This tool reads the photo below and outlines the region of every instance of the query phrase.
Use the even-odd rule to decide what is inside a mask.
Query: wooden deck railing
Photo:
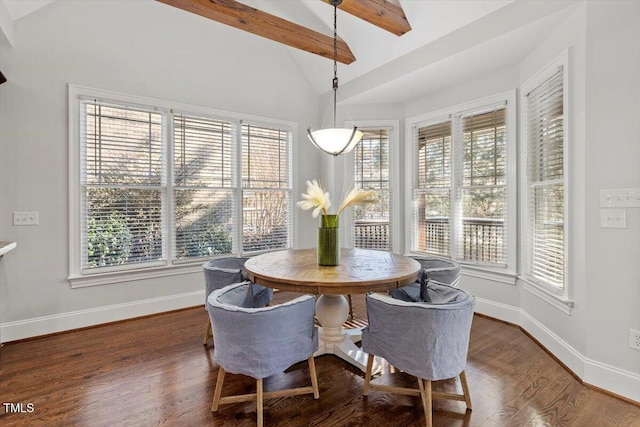
[[[504,262],[504,221],[500,219],[470,218],[463,218],[463,230],[462,249],[463,259],[471,261],[499,263]],[[427,251],[445,256],[449,256],[449,230],[448,217],[430,217],[425,220],[419,245]],[[359,248],[374,249],[389,249],[389,221],[363,221],[355,221],[355,228],[354,245]]]
[[[462,251],[464,260],[481,262],[500,263],[505,263],[504,240],[504,221],[500,219],[470,218],[463,218],[463,244]]]
[[[382,220],[355,220],[354,241],[354,247],[362,249],[377,249],[390,250],[390,245],[389,222]]]

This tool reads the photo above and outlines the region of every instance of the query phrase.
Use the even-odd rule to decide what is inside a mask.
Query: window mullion
[[[97,148],[98,155],[96,156],[96,160],[93,162],[97,161],[98,168],[99,184],[102,184],[102,117],[101,110],[102,106],[98,104],[97,109],[98,111],[97,116],[99,119],[97,125],[98,126],[94,126],[94,138],[98,141]]]
[[[462,188],[464,147],[463,146],[463,126],[464,120],[460,114],[457,114],[452,117],[453,123],[452,129],[451,154],[451,192],[450,215],[451,219],[450,226],[451,237],[450,238],[450,255],[452,259],[457,259],[462,258],[460,244],[462,237],[463,228],[462,221]]]
[[[497,185],[498,170],[498,166],[497,162],[498,154],[497,146],[498,142],[498,127],[497,114],[497,110],[494,110],[493,117],[493,121],[492,123],[493,129],[493,180],[495,185]]]
[[[239,256],[243,256],[244,251],[242,229],[243,231],[243,208],[244,188],[242,178],[244,166],[243,162],[242,149],[243,139],[242,141],[243,124],[243,120],[238,120],[236,123],[235,142],[235,161],[232,163],[235,168],[236,185],[235,183],[235,213],[233,223],[235,228],[233,230],[234,239],[233,246],[233,252],[238,254]],[[247,172],[249,169],[247,166]]]
[[[165,216],[164,221],[164,234],[165,238],[164,247],[165,258],[170,263],[174,263],[176,252],[174,243],[176,235],[175,204],[174,155],[175,139],[174,128],[174,113],[172,110],[163,115],[165,122],[163,128],[163,157],[165,160],[164,167],[165,169],[163,191],[164,191],[164,200],[166,205],[162,210]]]

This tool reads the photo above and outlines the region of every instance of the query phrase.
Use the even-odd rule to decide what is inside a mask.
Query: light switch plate
[[[606,228],[626,228],[626,209],[601,209],[601,227]]]
[[[17,226],[38,225],[39,221],[38,216],[38,212],[13,212],[13,226]]]
[[[628,207],[626,208],[640,207],[640,188],[627,188],[623,189],[615,189],[601,190],[600,195],[600,206],[603,207]]]

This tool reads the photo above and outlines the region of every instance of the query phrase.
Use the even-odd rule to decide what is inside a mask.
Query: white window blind
[[[242,149],[242,242],[244,253],[286,248],[290,246],[291,202],[291,131],[284,128],[244,123],[242,127],[241,141]]]
[[[389,129],[362,129],[363,137],[354,150],[354,187],[373,191],[375,203],[354,205],[353,210],[353,227],[352,232],[353,246],[357,248],[391,250],[391,231],[390,220],[391,204],[390,181],[390,148]]]
[[[103,102],[91,99],[80,99],[81,189],[82,234],[81,243],[81,267],[83,272],[90,270],[99,271],[102,267],[123,266],[135,264],[165,262],[162,213],[165,200],[165,173],[163,145],[165,116],[153,110]]]
[[[507,163],[509,156],[515,162],[515,143],[515,133],[510,124],[514,119],[513,102],[508,105],[508,99],[514,100],[514,93],[506,93],[438,112],[432,118],[410,123],[414,143],[410,155],[412,159],[411,169],[413,188],[413,216],[411,232],[411,252],[447,257],[475,267],[509,272],[515,270],[514,235],[506,230],[515,230],[515,201],[510,198],[512,193],[509,189],[516,185],[515,169],[508,170]]]
[[[563,70],[560,66],[550,77],[526,94],[525,98],[527,174],[527,196],[528,234],[526,251],[528,275],[536,281],[563,290],[565,264],[564,259],[565,235],[564,200],[565,193],[564,178],[564,143]]]
[[[173,175],[174,183],[174,222],[175,226],[174,253],[175,259],[190,259],[228,254],[233,252],[234,221],[236,208],[235,173],[234,163],[235,157],[235,126],[232,122],[182,114],[175,114],[173,123],[174,137]]]
[[[478,263],[506,264],[507,252],[507,223],[506,130],[506,108],[502,106],[487,112],[469,113],[462,115],[457,121],[459,128],[458,134],[462,136],[462,157],[461,184],[459,188],[462,216],[458,215],[458,233],[456,233],[456,259]]]
[[[451,119],[437,123],[420,124],[414,127],[413,138],[413,144],[415,155],[414,161],[416,174],[414,178],[413,200],[414,204],[413,217],[412,249],[416,251],[450,257],[450,218],[452,187],[452,124]]]
[[[159,276],[180,264],[199,263],[208,258],[287,248],[291,247],[292,123],[266,120],[261,123],[244,124],[239,114],[213,111],[204,108],[74,86],[70,86],[70,209],[71,215],[69,281],[74,285],[85,286],[122,281],[126,271],[152,269],[130,273]]]

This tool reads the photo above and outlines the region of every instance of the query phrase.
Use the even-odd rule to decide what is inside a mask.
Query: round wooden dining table
[[[367,356],[355,343],[361,339],[361,328],[346,329],[342,326],[348,317],[349,309],[347,301],[343,295],[395,289],[416,281],[422,266],[412,258],[384,251],[361,249],[342,249],[338,266],[318,266],[316,249],[293,249],[266,253],[250,258],[245,264],[249,279],[255,283],[281,290],[315,294],[319,295],[316,304],[316,316],[321,326],[319,332],[319,347],[315,355],[334,354],[365,371]]]

